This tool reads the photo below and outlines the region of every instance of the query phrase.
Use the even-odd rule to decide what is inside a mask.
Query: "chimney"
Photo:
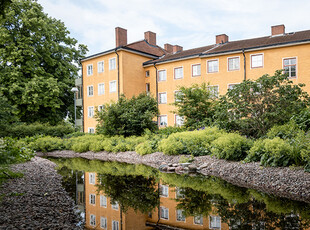
[[[216,44],[225,43],[227,43],[229,39],[229,37],[225,34],[219,34],[221,35],[216,35]]]
[[[178,45],[174,45],[173,48],[173,53],[180,52],[178,51],[183,51],[183,47]]]
[[[166,43],[165,45],[164,43],[164,48],[168,53],[172,53],[173,51],[173,45]]]
[[[116,46],[117,47],[127,45],[127,30],[120,27],[116,27],[115,30]]]
[[[271,35],[273,36],[280,35],[284,35],[285,33],[285,27],[282,23],[282,25],[271,26]]]
[[[144,35],[145,39],[149,44],[157,46],[156,45],[156,33],[149,31],[145,32]]]

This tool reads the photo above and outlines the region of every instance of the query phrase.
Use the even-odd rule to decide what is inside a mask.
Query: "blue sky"
[[[72,37],[76,38],[79,42],[88,46],[89,50],[88,55],[98,53],[115,47],[115,39],[114,28],[118,26],[127,29],[129,43],[143,39],[145,31],[154,31],[157,35],[157,44],[163,46],[166,42],[175,45],[180,45],[187,49],[213,44],[215,41],[215,35],[225,33],[229,36],[230,41],[270,35],[270,27],[273,25],[284,24],[286,28],[286,32],[290,32],[310,29],[310,0],[255,0],[139,0],[37,0],[44,8],[44,12],[50,16],[63,21],[70,32]]]

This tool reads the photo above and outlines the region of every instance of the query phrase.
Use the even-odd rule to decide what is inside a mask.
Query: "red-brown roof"
[[[124,48],[128,48],[131,49],[145,53],[160,57],[167,53],[164,49],[156,45],[156,46],[149,44],[146,40],[143,40],[139,41],[125,45]]]

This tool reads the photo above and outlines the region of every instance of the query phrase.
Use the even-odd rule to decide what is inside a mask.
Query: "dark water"
[[[85,221],[85,229],[109,229],[113,230],[126,229],[140,230],[149,229],[270,229],[310,229],[310,208],[309,204],[277,197],[259,192],[255,190],[238,187],[215,177],[195,176],[162,173],[155,169],[142,165],[132,165],[113,162],[90,161],[83,159],[50,159],[58,164],[58,171],[63,177],[63,185],[75,201]]]

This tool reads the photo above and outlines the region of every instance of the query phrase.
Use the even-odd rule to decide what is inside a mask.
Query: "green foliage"
[[[158,115],[157,103],[155,99],[143,93],[135,97],[135,96],[130,99],[124,98],[126,97],[122,95],[117,102],[105,105],[104,109],[96,112],[96,117],[98,124],[96,129],[97,133],[106,135],[111,136],[117,135],[126,136],[124,137],[135,135],[139,136],[143,134],[145,129],[153,131],[157,130],[157,125],[153,122],[153,118]]]
[[[45,136],[45,137],[38,138],[37,140],[29,144],[29,147],[37,151],[46,152],[48,152],[56,150],[60,150],[64,149],[64,144],[62,139],[58,137]]]
[[[5,165],[0,164],[0,187],[6,180],[15,178],[19,178],[23,177],[23,173],[19,172],[14,172],[10,170],[8,166],[3,166]],[[0,196],[0,203],[1,201],[1,194]]]
[[[206,128],[203,130],[189,131],[171,134],[168,138],[162,140],[159,144],[159,150],[169,155],[191,154],[195,156],[207,155],[211,153],[209,147],[211,142],[221,136],[223,132],[213,126],[212,128]]]
[[[1,89],[0,90],[0,131],[0,137],[2,136],[6,136],[10,127],[12,123],[16,122],[18,120],[15,114],[16,113],[16,109],[8,103],[8,101],[6,97],[1,93]],[[1,85],[0,87],[1,88]]]
[[[56,125],[51,125],[48,123],[44,123],[34,122],[36,123],[28,124],[24,123],[12,125],[7,131],[6,135],[8,136],[20,138],[29,137],[37,135],[43,135],[57,137],[64,137],[64,136],[74,132],[74,128],[71,124],[63,122]]]
[[[186,128],[184,126],[180,127],[173,126],[169,126],[164,128],[159,129],[156,133],[163,136],[168,136],[174,133],[181,132],[187,131],[186,130]]]
[[[252,141],[238,134],[234,133],[227,133],[229,134],[224,134],[215,140],[211,143],[211,150],[213,155],[220,159],[233,160],[243,160],[247,155],[248,150],[250,149],[252,145]]]
[[[291,120],[295,122],[299,128],[307,132],[310,130],[310,109],[308,108],[307,108],[302,111],[293,115],[291,118]]]
[[[276,138],[274,137],[279,137],[282,139],[291,139],[296,138],[301,135],[305,136],[305,132],[303,130],[299,129],[298,125],[295,122],[291,121],[290,122],[283,125],[276,125],[269,130],[266,135],[269,139]]]
[[[216,122],[221,128],[225,128],[227,130],[239,131],[241,134],[254,137],[259,137],[265,135],[270,128],[277,124],[281,125],[289,121],[294,114],[298,114],[308,106],[310,101],[309,96],[306,92],[303,91],[304,84],[295,84],[279,71],[276,71],[275,76],[264,75],[255,81],[251,80],[247,80],[237,85],[232,89],[228,91],[226,95],[221,98],[217,106],[216,113]]]
[[[215,98],[208,88],[207,83],[200,84],[202,85],[195,84],[188,88],[183,86],[179,88],[180,92],[175,95],[176,99],[173,105],[177,106],[175,113],[180,116],[185,118],[185,123],[183,124],[187,127],[198,128],[205,126],[208,126],[213,123],[214,108],[214,104]]]
[[[74,85],[74,79],[80,68],[76,65],[81,57],[86,53],[87,49],[85,45],[77,45],[76,39],[69,37],[69,32],[63,22],[50,17],[44,13],[41,5],[36,0],[12,0],[12,3],[6,8],[5,17],[0,19],[0,85],[3,86],[0,91],[8,100],[10,104],[16,106],[18,118],[23,122],[33,123],[34,121],[47,122],[55,124],[67,117],[68,111],[73,111],[73,94],[70,90]]]
[[[66,149],[69,149],[79,153],[88,151],[91,149],[97,151],[95,152],[100,151],[97,146],[97,142],[102,142],[104,139],[105,138],[101,135],[93,135],[89,134],[91,135],[87,135],[76,137],[71,138],[67,140],[65,140],[65,145]]]

